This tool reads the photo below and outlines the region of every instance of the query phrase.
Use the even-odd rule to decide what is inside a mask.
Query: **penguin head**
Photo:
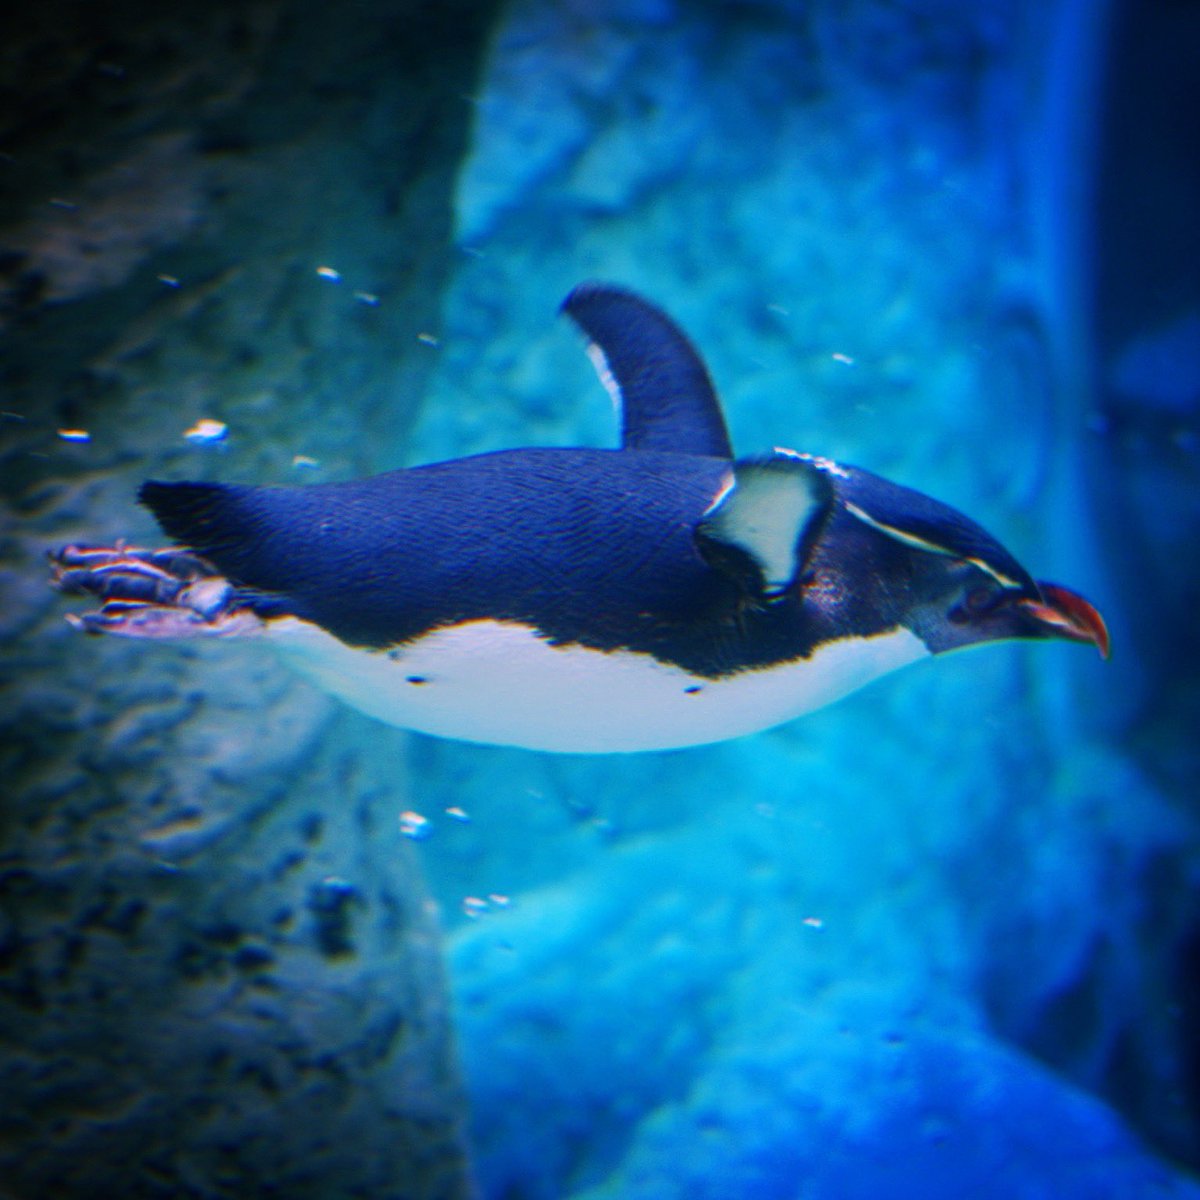
[[[920,584],[914,591],[921,597],[909,612],[906,623],[920,636],[934,655],[993,641],[1010,640],[1058,639],[1094,645],[1105,659],[1110,651],[1109,631],[1096,608],[1081,595],[1059,584],[1031,580],[1017,584],[1004,582],[976,563],[936,557],[932,554],[913,551],[924,560],[916,563]]]
[[[998,640],[1062,639],[1094,645],[1105,659],[1109,653],[1109,635],[1101,615],[1087,599],[1059,584],[1037,581],[1006,547],[974,521],[947,504],[858,468],[827,464],[843,520],[834,523],[842,538],[859,549],[842,548],[842,562],[855,559],[881,582],[875,603],[919,636],[934,655]]]
[[[859,468],[779,449],[770,457],[734,462],[726,482],[697,529],[697,547],[710,564],[733,578],[763,612],[796,600],[820,632],[819,642],[851,637],[870,638],[902,628],[912,631],[933,655],[998,640],[1056,638],[1092,644],[1107,658],[1110,638],[1101,616],[1087,600],[1061,585],[1036,581],[1014,555],[978,524],[948,505]]]

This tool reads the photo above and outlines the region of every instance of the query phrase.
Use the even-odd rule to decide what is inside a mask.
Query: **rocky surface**
[[[468,95],[490,15],[488,5],[365,4],[351,10],[270,0],[248,5],[30,5],[8,19],[0,81],[3,392],[0,449],[4,805],[0,849],[0,1189],[6,1197],[459,1197],[471,1192],[437,921],[413,847],[398,825],[409,789],[403,736],[349,720],[267,658],[225,646],[167,648],[80,637],[61,620],[67,606],[45,588],[45,550],[58,542],[157,537],[132,495],[145,475],[297,480],[354,474],[379,464],[413,418],[430,359],[419,334],[435,326],[448,265],[452,182],[470,118]],[[184,438],[202,418],[225,425],[223,439]]]

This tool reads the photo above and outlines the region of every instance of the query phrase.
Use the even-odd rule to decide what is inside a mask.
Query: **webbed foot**
[[[246,635],[262,627],[259,617],[239,599],[235,587],[204,559],[177,548],[149,550],[118,543],[114,546],[69,545],[49,553],[52,564],[51,585],[64,593],[88,595],[102,601],[99,610],[66,616],[72,625],[88,633],[147,638],[173,638]]]

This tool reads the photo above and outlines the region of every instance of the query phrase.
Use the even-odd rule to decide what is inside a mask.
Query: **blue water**
[[[1092,217],[1109,162],[1103,115],[1127,16],[1085,4],[743,5],[721,11],[661,3],[621,5],[607,16],[530,1],[509,10],[482,89],[471,155],[459,183],[459,236],[464,252],[445,313],[444,350],[409,460],[533,441],[611,443],[610,415],[574,342],[546,318],[578,278],[612,278],[642,289],[676,314],[707,355],[741,453],[785,444],[863,464],[957,504],[999,532],[1035,571],[1068,581],[1094,597],[1118,632],[1110,664],[1070,647],[1000,647],[913,669],[791,727],[707,751],[577,762],[430,742],[415,751],[425,810],[435,823],[425,862],[450,921],[450,955],[480,1180],[489,1197],[1124,1197],[1195,1193],[1140,1137],[1195,1163],[1196,1143],[1180,1113],[1194,1102],[1185,931],[1194,919],[1195,767],[1148,696],[1196,678],[1190,638],[1164,678],[1147,664],[1147,630],[1107,506],[1130,447],[1112,427],[1106,364],[1157,413],[1168,395],[1178,436],[1157,450],[1134,431],[1140,455],[1168,454],[1182,479],[1169,500],[1195,535],[1195,421],[1194,316],[1098,342],[1094,283],[1105,248]],[[1144,478],[1142,507],[1124,528],[1151,540],[1178,518],[1153,508],[1156,483]],[[1160,754],[1186,756],[1164,772]]]
[[[1111,662],[1072,644],[992,646],[906,669],[804,720],[757,736],[693,751],[606,757],[554,756],[408,737],[327,708],[305,687],[238,666],[234,647],[150,648],[161,677],[123,646],[68,641],[35,567],[5,576],[12,662],[69,664],[90,681],[72,744],[35,782],[55,818],[12,821],[74,867],[131,776],[155,794],[129,824],[102,828],[104,853],[128,841],[183,878],[211,845],[264,930],[238,968],[248,977],[303,923],[257,899],[289,871],[314,871],[344,934],[396,876],[423,873],[440,910],[473,1167],[482,1200],[1094,1200],[1200,1196],[1200,758],[1194,738],[1200,716],[1200,404],[1196,54],[1200,53],[1200,5],[1162,0],[742,0],[512,0],[499,15],[469,105],[469,141],[455,179],[446,292],[418,316],[388,312],[388,290],[408,270],[369,181],[386,173],[386,104],[365,122],[376,159],[359,163],[349,139],[314,168],[310,146],[282,159],[297,199],[255,214],[263,241],[304,245],[305,277],[222,264],[212,244],[196,252],[217,283],[170,320],[200,331],[185,352],[156,349],[135,321],[94,375],[149,377],[136,420],[164,441],[203,414],[229,420],[229,444],[164,451],[153,470],[235,478],[330,478],[329,462],[376,470],[517,445],[615,444],[613,411],[558,304],[580,280],[605,279],[639,290],[678,319],[707,359],[739,454],[790,447],[857,464],[952,503],[994,532],[1037,577],[1062,581],[1093,599],[1114,632]],[[76,473],[53,496],[29,491],[17,516],[35,522],[46,504],[57,539],[118,536],[148,462],[112,449],[126,412],[98,386],[54,399],[54,424],[90,427],[93,441],[52,448]],[[338,1043],[389,986],[365,949],[357,966],[294,958],[279,977],[309,999],[321,1039]],[[207,203],[163,145],[144,173],[180,181],[153,213],[153,245],[202,236]],[[223,904],[174,895],[155,875],[153,891],[188,926],[192,902],[230,956]],[[419,813],[424,839],[389,858],[398,810]],[[84,777],[104,788],[92,812],[54,808]],[[125,671],[145,688],[144,707],[112,721]],[[190,300],[185,268],[166,257],[145,271]],[[74,993],[81,1047],[111,1038]],[[299,1083],[286,1118],[297,1144],[312,1142]],[[357,94],[352,69],[295,106]],[[424,357],[389,375],[397,328]],[[239,373],[228,396],[207,393],[208,363]],[[351,163],[367,182],[314,200]],[[363,1161],[391,1136],[358,1146],[337,1129],[338,1150]],[[64,313],[78,297],[63,282],[47,303]],[[53,685],[22,702],[57,712]],[[353,358],[345,402],[330,376]],[[315,371],[293,345],[323,348]],[[299,825],[280,795],[303,797]]]

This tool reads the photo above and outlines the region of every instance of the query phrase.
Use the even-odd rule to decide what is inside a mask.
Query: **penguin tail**
[[[226,512],[230,489],[226,484],[200,482],[167,482],[149,480],[140,485],[137,500],[151,511],[159,525],[169,537],[204,554],[213,554],[226,539]]]

